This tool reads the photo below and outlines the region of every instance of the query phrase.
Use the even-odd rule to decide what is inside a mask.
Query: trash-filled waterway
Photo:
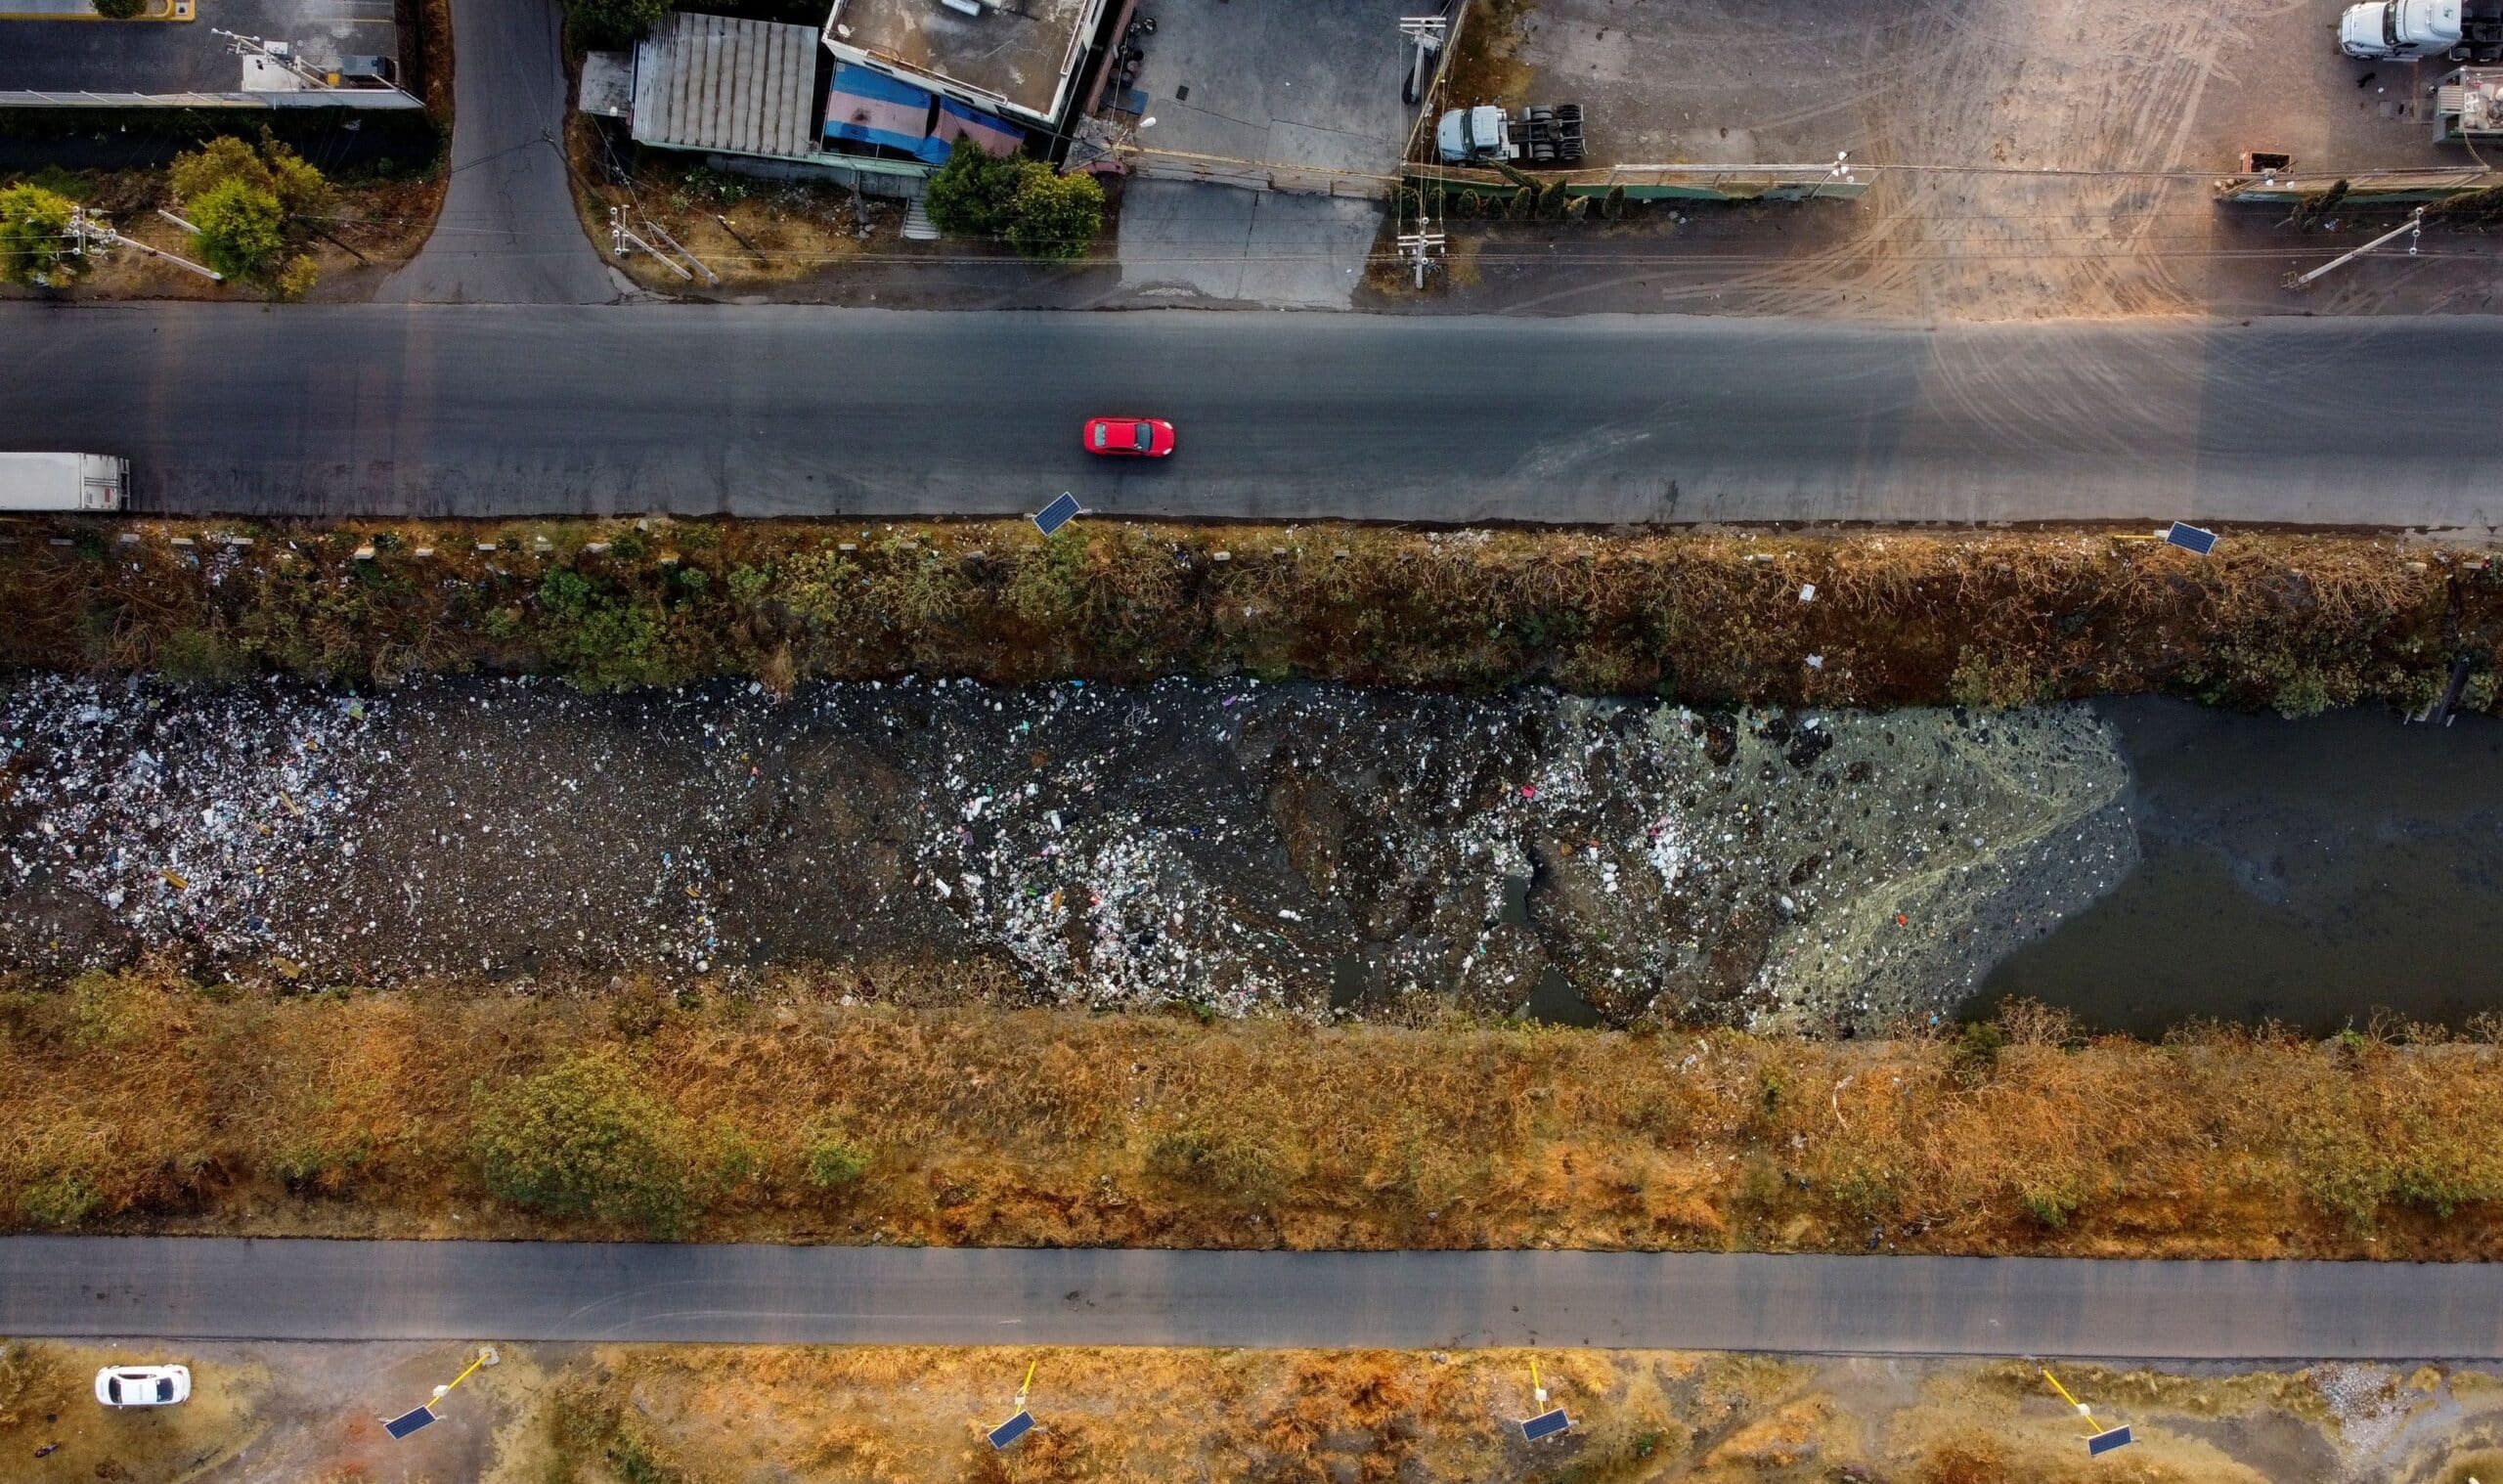
[[[2151,1031],[2193,1015],[2332,1024],[2381,1006],[2452,1021],[2503,1001],[2489,956],[2503,919],[2503,725],[2476,718],[2443,731],[2357,714],[2294,723],[2148,701],[2002,713],[1696,712],[1665,703],[1208,681],[999,688],[931,680],[808,686],[783,699],[743,683],[603,698],[519,679],[434,682],[359,696],[273,682],[213,691],[33,675],[0,683],[0,963],[63,971],[169,956],[202,977],[377,986],[454,978],[566,984],[637,972],[728,984],[810,964],[976,965],[1028,1003],[1380,1019],[1438,1004],[1578,1025],[1705,1021],[1846,1035],[1941,1022],[2005,991],[2072,1007],[2094,1026]]]
[[[743,685],[601,698],[521,679],[433,683],[357,697],[271,683],[214,692],[30,676],[0,683],[0,959],[60,970],[173,954],[203,975],[379,985],[450,976],[532,981],[637,971],[735,980],[777,966],[878,957],[1003,965],[1034,1003],[1357,1016],[1408,1014],[1422,995],[1483,1013],[1617,1025],[1648,1017],[1855,1030],[1945,1014],[2008,948],[2106,889],[2130,863],[2116,803],[2127,783],[2108,725],[2082,707],[1990,718],[1938,713],[1702,715],[1665,704],[1192,681],[1127,688],[1066,684],[1008,689],[925,681],[810,686],[784,701]]]

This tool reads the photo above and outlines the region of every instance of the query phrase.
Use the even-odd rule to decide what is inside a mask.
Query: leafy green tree
[[[209,267],[230,278],[254,279],[269,276],[279,268],[285,248],[285,210],[277,196],[239,177],[224,181],[187,204],[202,258]]]
[[[1090,174],[1059,174],[1039,161],[1027,161],[1011,202],[1006,237],[1017,250],[1030,257],[1068,260],[1081,255],[1102,229],[1104,197],[1100,182]]]
[[[320,171],[264,129],[258,149],[239,138],[224,135],[209,141],[198,150],[178,156],[169,170],[169,181],[177,196],[187,202],[198,200],[222,184],[238,179],[274,196],[290,216],[311,215],[329,204],[331,190]]]
[[[85,270],[85,261],[75,254],[69,232],[75,205],[67,198],[33,185],[22,185],[0,192],[0,280],[21,284],[60,284]]]
[[[670,10],[670,0],[565,0],[565,16],[574,39],[588,48],[622,46],[647,34]]]
[[[199,251],[209,266],[231,278],[260,281],[279,298],[302,298],[319,279],[318,265],[310,255],[288,250],[310,236],[315,217],[331,201],[330,186],[318,170],[264,129],[258,148],[234,136],[220,136],[178,157],[169,169],[169,182],[198,230]]]
[[[957,139],[947,159],[926,184],[924,206],[933,223],[950,236],[995,240],[1007,229],[1009,208],[1021,179],[1024,161],[1014,156],[994,156],[967,138]]]
[[[655,1237],[673,1238],[684,1232],[696,1205],[688,1134],[682,1119],[637,1085],[631,1069],[613,1055],[578,1056],[483,1100],[476,1118],[473,1151],[490,1193],[520,1207],[562,1218],[587,1218],[632,1227]]]
[[[92,0],[92,8],[98,16],[108,20],[126,21],[138,19],[146,10],[146,0]]]

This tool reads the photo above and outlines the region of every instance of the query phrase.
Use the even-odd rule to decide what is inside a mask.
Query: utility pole
[[[146,255],[170,263],[214,282],[225,282],[225,276],[204,266],[120,235],[109,222],[89,215],[83,207],[73,211],[73,230],[81,255],[85,252],[91,240],[100,247],[128,246]],[[196,234],[198,230],[168,213],[160,213]]]
[[[686,249],[656,221],[645,214],[643,219],[651,232],[680,256],[701,273],[710,285],[719,286],[721,281],[718,275]]]
[[[1396,240],[1400,255],[1414,257],[1415,287],[1422,290],[1425,285],[1430,257],[1439,257],[1446,248],[1446,236],[1439,226],[1429,224],[1423,218],[1422,210],[1417,232],[1400,234]]]
[[[1813,186],[1806,198],[1812,200],[1817,199],[1825,185],[1849,179],[1848,163],[1849,151],[1838,152],[1833,165],[1826,175]]]
[[[2407,255],[2414,256],[2418,253],[2425,208],[2420,204],[2412,212],[2407,222],[2306,273],[2288,276],[2283,282],[2283,287],[2300,290],[2357,258],[2404,235],[2411,236]]]
[[[673,258],[654,247],[625,225],[624,207],[612,206],[610,212],[613,253],[620,258],[625,257],[630,246],[650,255],[683,280],[693,283],[694,275]]]
[[[1447,23],[1442,16],[1401,18],[1398,30],[1414,47],[1411,70],[1404,91],[1404,100],[1411,106],[1422,104],[1430,70],[1427,60],[1440,52],[1444,43]]]

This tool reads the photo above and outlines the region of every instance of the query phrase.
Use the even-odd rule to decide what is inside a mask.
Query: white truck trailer
[[[0,511],[117,511],[125,507],[128,487],[129,461],[110,456],[70,453],[0,453]]]

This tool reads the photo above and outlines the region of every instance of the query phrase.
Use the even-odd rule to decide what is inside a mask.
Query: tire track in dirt
[[[2006,166],[2070,171],[2153,171],[2179,167],[2205,89],[2249,38],[2248,19],[2141,0],[1988,0],[1979,6],[1928,12],[1907,34],[1890,84],[1868,98],[1865,157],[1875,163]],[[2199,182],[2123,176],[1882,171],[1862,205],[1875,216],[1850,243],[1716,286],[1746,310],[2021,319],[2189,312],[2195,300],[2158,244],[2210,241],[2207,201]]]

